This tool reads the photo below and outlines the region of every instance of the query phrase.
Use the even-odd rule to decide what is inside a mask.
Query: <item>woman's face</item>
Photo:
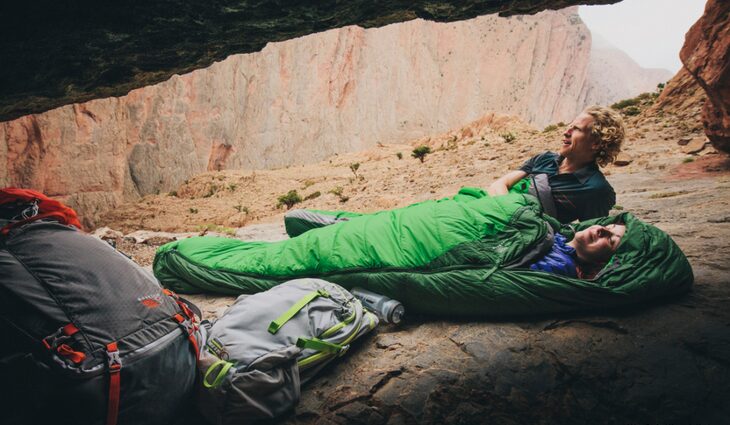
[[[575,248],[578,258],[585,262],[598,263],[607,261],[616,250],[625,232],[626,227],[622,224],[612,224],[606,226],[594,225],[576,233],[570,245]]]

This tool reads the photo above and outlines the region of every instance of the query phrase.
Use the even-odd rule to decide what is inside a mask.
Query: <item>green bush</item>
[[[291,190],[286,194],[279,197],[278,196],[278,200],[277,209],[284,205],[289,209],[294,205],[298,203],[302,202],[302,199],[296,190]]]
[[[401,152],[397,152],[396,155],[399,160],[403,158],[403,154]]]
[[[353,163],[349,165],[350,169],[356,178],[358,178],[357,171],[359,170],[360,164],[361,163]]]
[[[515,141],[516,140],[516,136],[511,132],[506,132],[508,133],[504,133],[500,134],[500,137],[502,137],[506,143],[511,143]]]
[[[319,197],[320,195],[321,197],[321,192],[317,191],[314,192],[304,197],[304,201],[314,199]]]
[[[422,145],[417,147],[412,151],[412,157],[418,159],[423,163],[426,155],[431,154],[431,150],[430,146]]]
[[[545,133],[554,131],[558,129],[558,126],[554,124],[553,124],[546,126],[543,131]]]
[[[622,111],[623,114],[627,116],[633,116],[637,115],[642,111],[636,106],[631,106],[624,108]]]
[[[337,186],[328,192],[338,197],[341,203],[347,202],[350,198],[347,196],[343,195],[343,187],[339,186]]]
[[[634,106],[639,104],[640,102],[641,101],[637,98],[632,98],[630,99],[625,99],[615,103],[610,106],[614,109],[621,110],[630,106]]]

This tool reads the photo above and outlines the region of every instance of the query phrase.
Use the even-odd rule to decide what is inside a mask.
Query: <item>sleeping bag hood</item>
[[[494,197],[485,196],[483,192],[434,201],[427,201],[399,209],[358,216],[278,242],[255,242],[213,237],[197,237],[169,243],[159,248],[154,261],[154,272],[163,285],[182,293],[242,294],[260,292],[293,278],[314,277],[334,282],[347,288],[360,287],[400,300],[411,312],[456,316],[496,316],[537,314],[622,306],[688,291],[693,281],[692,270],[685,256],[667,234],[627,213],[564,226],[542,212],[539,202],[532,195],[515,193]],[[609,224],[620,220],[627,225],[626,232],[613,258],[593,279],[585,280],[529,270],[528,265],[549,252],[556,231],[571,239],[574,233],[594,224]]]

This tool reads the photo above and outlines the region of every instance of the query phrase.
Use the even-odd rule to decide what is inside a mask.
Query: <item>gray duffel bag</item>
[[[198,399],[200,410],[209,421],[216,424],[232,424],[279,417],[294,407],[300,399],[300,386],[335,358],[345,353],[352,341],[372,330],[378,323],[378,317],[362,308],[361,302],[341,286],[319,279],[299,279],[286,282],[262,293],[241,296],[208,330],[207,341],[198,363],[201,376]]]

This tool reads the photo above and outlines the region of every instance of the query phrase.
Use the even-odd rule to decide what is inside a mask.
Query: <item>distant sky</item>
[[[676,73],[680,68],[679,52],[684,42],[685,34],[704,12],[705,0],[624,0],[617,4],[601,6],[580,6],[579,14],[593,34],[598,34],[611,44],[625,52],[641,66],[647,68],[663,68]]]

